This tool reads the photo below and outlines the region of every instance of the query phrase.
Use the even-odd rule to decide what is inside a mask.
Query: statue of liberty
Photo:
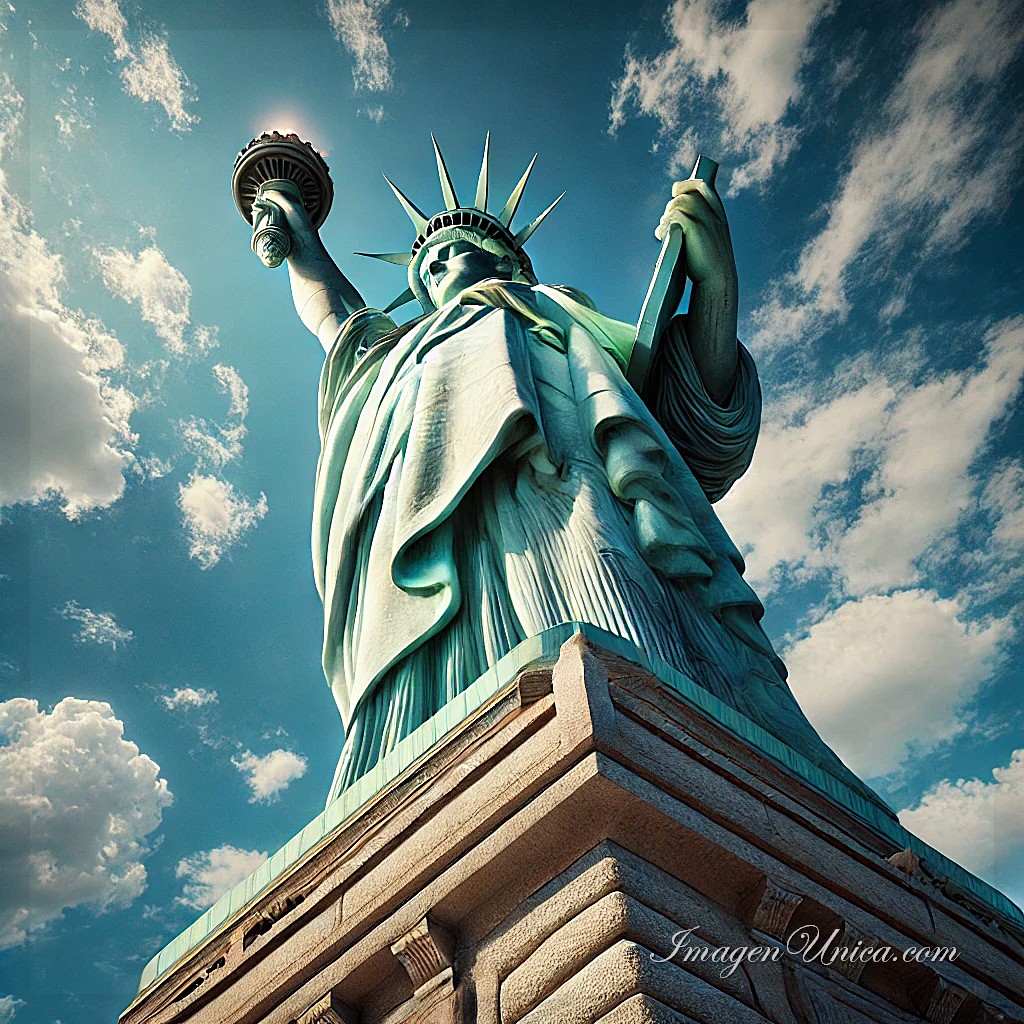
[[[324,605],[323,666],[346,728],[344,747],[331,793],[337,795],[520,642],[564,621],[590,622],[668,663],[829,773],[878,802],[816,735],[785,683],[785,669],[759,624],[764,609],[742,577],[744,561],[711,508],[751,463],[762,406],[756,367],[737,337],[737,275],[725,211],[712,186],[696,178],[676,184],[656,234],[681,229],[692,290],[688,310],[667,321],[645,384],[635,388],[625,375],[637,327],[604,316],[586,294],[569,286],[540,284],[523,246],[559,200],[517,232],[512,226],[533,162],[498,213],[488,212],[488,145],[472,205],[461,204],[435,141],[444,210],[428,217],[388,180],[416,232],[409,250],[376,256],[408,269],[408,290],[383,311],[369,307],[326,251],[302,202],[289,192],[262,188],[254,210],[280,223],[290,235],[289,274],[296,311],[327,353],[319,384],[320,457],[317,464],[312,539],[316,583]],[[415,298],[423,313],[399,325],[389,312]]]

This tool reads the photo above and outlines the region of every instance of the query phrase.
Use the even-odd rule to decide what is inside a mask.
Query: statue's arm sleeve
[[[335,327],[333,337],[323,338],[326,356],[320,380],[319,399],[321,430],[326,431],[329,419],[339,394],[344,390],[362,357],[392,336],[398,329],[393,319],[380,311],[364,308],[353,313]]]
[[[723,403],[716,402],[706,391],[691,351],[685,330],[685,317],[677,316],[667,323],[644,399],[693,473],[711,503],[719,500],[748,467],[752,458],[761,419],[761,393],[756,367],[748,351],[739,342],[739,360],[731,392]]]

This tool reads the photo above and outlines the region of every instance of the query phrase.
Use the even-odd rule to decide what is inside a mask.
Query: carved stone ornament
[[[292,1024],[358,1024],[358,1013],[339,1001],[335,995],[329,992],[303,1012]]]
[[[392,953],[399,959],[409,976],[417,993],[439,975],[451,969],[453,965],[455,944],[454,938],[450,933],[428,917],[424,917],[417,925],[391,946]]]

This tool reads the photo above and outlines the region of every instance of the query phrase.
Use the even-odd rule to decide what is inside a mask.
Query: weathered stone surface
[[[635,994],[647,994],[673,1008],[690,1014],[702,1020],[727,1021],[731,1024],[765,1024],[766,1019],[713,986],[690,974],[672,962],[656,962],[647,948],[627,940],[621,940],[589,963],[530,1013],[521,1018],[502,1015],[502,1024],[511,1024],[518,1019],[527,1024],[590,1024]]]
[[[629,998],[599,1020],[596,1024],[696,1024],[692,1019],[681,1014],[647,995],[638,995]]]

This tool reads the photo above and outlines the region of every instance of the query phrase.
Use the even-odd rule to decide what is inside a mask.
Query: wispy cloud
[[[248,388],[236,370],[231,366],[216,364],[212,371],[219,390],[230,397],[227,422],[220,424],[212,423],[203,418],[193,417],[182,423],[180,427],[185,448],[195,456],[197,468],[208,468],[221,469],[229,462],[239,459],[243,451],[243,443],[247,430],[244,420],[248,413]]]
[[[177,878],[185,880],[182,896],[177,901],[198,910],[203,910],[210,906],[226,892],[249,875],[267,859],[267,852],[241,849],[228,844],[213,849],[196,853],[179,861],[175,873]]]
[[[814,382],[769,412],[751,469],[718,507],[733,536],[748,545],[749,574],[762,591],[786,579],[826,573],[834,590],[852,596],[920,583],[924,573],[922,560],[953,533],[963,513],[983,499],[993,527],[1010,542],[1020,529],[1020,465],[1015,459],[1003,463],[1000,475],[990,481],[977,473],[977,461],[1018,399],[1024,375],[1024,317],[994,324],[984,335],[984,360],[975,368],[934,375],[915,370],[912,352],[890,351],[888,361],[856,359],[840,367],[830,382]],[[1007,567],[1020,547],[1005,548]]]
[[[217,344],[216,328],[191,323],[191,286],[183,274],[169,263],[165,254],[156,246],[151,244],[137,254],[125,249],[110,247],[93,250],[105,286],[116,297],[127,303],[139,305],[141,318],[152,325],[168,352],[179,358],[204,356]]]
[[[189,708],[200,707],[218,702],[218,691],[201,688],[185,687],[183,688],[175,688],[172,694],[159,696],[161,701],[167,709],[172,710],[180,708]]]
[[[78,85],[69,84],[65,87],[64,94],[57,99],[57,108],[54,112],[54,119],[57,125],[59,137],[64,143],[70,143],[92,127],[91,119],[94,112],[94,102],[92,98],[81,94]]]
[[[16,946],[71,907],[89,905],[98,908],[129,905],[146,889],[147,875],[141,860],[148,851],[147,837],[160,825],[162,812],[171,802],[171,795],[157,765],[124,736],[124,727],[108,703],[65,697],[48,713],[33,700],[18,697],[0,704],[0,841],[5,851],[5,884],[0,890],[0,949]]]
[[[91,29],[107,36],[113,45],[115,59],[125,65],[120,74],[126,92],[144,102],[155,102],[162,106],[173,128],[179,131],[187,131],[200,119],[186,107],[196,99],[194,87],[171,54],[165,37],[149,33],[144,34],[135,46],[128,39],[128,23],[117,0],[80,0],[74,12]]]
[[[155,102],[162,105],[174,129],[181,131],[189,130],[200,118],[186,109],[186,104],[194,100],[195,92],[190,82],[171,54],[166,39],[155,35],[144,39],[123,70],[121,76],[126,92],[144,102]]]
[[[238,494],[230,483],[213,476],[193,473],[186,484],[179,485],[179,504],[188,541],[190,557],[198,561],[202,569],[209,569],[216,565],[226,550],[238,542],[265,517],[268,509],[266,497],[262,492],[255,503]]]
[[[1007,619],[971,622],[960,601],[940,598],[935,592],[916,589],[863,597],[845,602],[815,623],[805,636],[782,653],[790,672],[790,684],[803,710],[840,757],[863,778],[878,777],[897,769],[909,756],[922,757],[963,732],[971,719],[971,703],[997,666],[1002,644],[1014,631]]]
[[[1007,765],[993,768],[991,782],[978,779],[943,780],[927,791],[915,805],[899,812],[899,819],[904,826],[960,864],[996,885],[1019,904],[1024,902],[1024,749],[1016,749]]]
[[[123,368],[125,356],[122,345],[99,320],[67,308],[60,298],[65,275],[62,259],[33,228],[31,213],[8,188],[6,179],[0,170],[0,205],[5,211],[0,220],[0,307],[6,327],[1,341],[5,368],[0,378],[0,435],[6,439],[0,450],[0,505],[60,498],[66,515],[72,519],[89,509],[109,506],[123,494],[125,470],[137,439],[129,426],[136,399],[127,389],[114,383],[113,374]],[[23,101],[7,73],[0,73],[0,156],[19,139]]]
[[[134,638],[133,631],[120,626],[112,614],[100,613],[79,605],[75,600],[70,600],[59,611],[63,617],[77,622],[80,628],[75,635],[75,642],[82,644],[106,645],[114,650],[131,642]]]
[[[765,181],[791,155],[799,135],[794,113],[802,97],[801,70],[811,55],[810,34],[832,7],[831,0],[751,0],[739,19],[724,18],[715,0],[674,0],[665,17],[670,46],[655,57],[643,58],[627,48],[622,78],[615,84],[610,109],[610,130],[615,133],[632,114],[651,116],[659,122],[659,139],[670,147],[670,170],[674,173],[687,169],[704,137],[715,154],[743,161],[730,177],[729,192]],[[710,111],[710,130],[698,131],[697,125],[707,119]]]
[[[243,775],[252,792],[249,802],[269,802],[274,799],[295,780],[305,775],[308,767],[307,759],[289,750],[276,749],[260,758],[247,749],[240,757],[233,759],[233,764]]]
[[[763,352],[814,339],[849,314],[851,270],[877,275],[891,291],[888,300],[879,301],[877,283],[871,298],[889,319],[901,311],[911,276],[924,260],[964,244],[973,231],[1008,200],[1007,184],[1019,161],[1022,133],[1020,118],[1004,101],[1005,87],[1024,38],[1024,23],[1015,4],[998,0],[956,0],[922,16],[914,34],[915,45],[903,71],[879,111],[866,107],[867,125],[829,204],[824,229],[803,246],[797,266],[754,314],[753,348]]]
[[[392,60],[382,29],[381,18],[389,6],[389,0],[327,0],[327,14],[334,34],[352,57],[352,74],[355,89],[370,92],[388,92],[393,86]]]

